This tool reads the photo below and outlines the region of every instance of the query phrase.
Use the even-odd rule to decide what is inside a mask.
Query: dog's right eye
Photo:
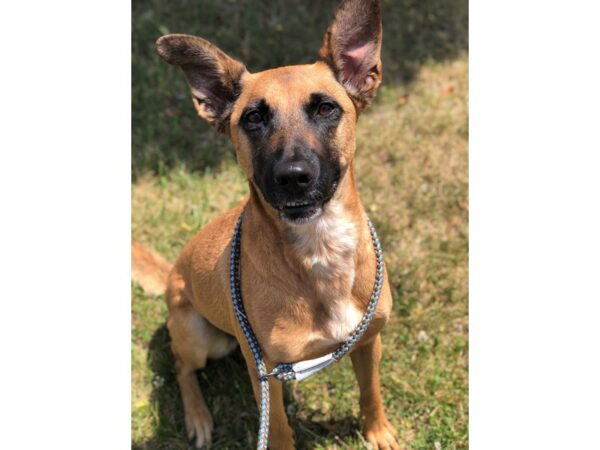
[[[239,125],[248,132],[260,131],[266,129],[270,122],[272,117],[272,113],[270,108],[264,99],[260,99],[247,106],[245,110],[242,113],[239,121]]]
[[[245,116],[245,122],[251,125],[257,125],[263,122],[263,118],[260,112],[256,110],[252,110],[254,111],[249,111]]]

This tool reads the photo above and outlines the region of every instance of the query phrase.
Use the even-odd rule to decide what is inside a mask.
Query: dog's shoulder
[[[196,234],[184,247],[175,265],[176,271],[182,275],[184,279],[200,283],[213,282],[212,278],[216,276],[224,279],[224,269],[228,264],[229,254],[227,250],[230,245],[236,222],[247,202],[246,198],[237,205],[211,221],[199,230]]]

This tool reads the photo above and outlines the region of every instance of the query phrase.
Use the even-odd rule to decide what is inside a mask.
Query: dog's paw
[[[367,441],[373,450],[400,450],[401,448],[398,441],[398,434],[394,428],[384,416],[383,419],[369,424],[370,425],[365,425],[364,433]]]
[[[188,438],[194,442],[194,445],[198,450],[204,446],[209,447],[211,442],[211,438],[213,427],[213,421],[210,412],[205,408],[196,408],[185,412],[185,424]]]

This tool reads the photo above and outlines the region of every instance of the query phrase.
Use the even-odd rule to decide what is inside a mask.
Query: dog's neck
[[[265,201],[255,188],[251,186],[253,214],[259,214],[279,236],[278,242],[282,244],[281,252],[287,265],[296,273],[304,285],[314,287],[314,293],[321,301],[328,301],[348,298],[354,283],[356,268],[356,257],[358,245],[363,245],[364,230],[366,226],[366,217],[356,191],[352,168],[349,168],[340,183],[333,197],[325,206],[321,215],[307,223],[301,224],[291,224],[283,222],[274,210],[267,205]]]

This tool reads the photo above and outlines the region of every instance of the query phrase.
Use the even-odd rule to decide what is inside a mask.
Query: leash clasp
[[[272,376],[276,377],[279,381],[297,380],[299,381],[308,377],[334,363],[336,360],[332,352],[326,355],[321,357],[294,363],[280,363],[275,366],[272,371],[261,376],[260,379],[262,381]]]
[[[272,371],[261,376],[258,378],[262,381],[272,376],[276,377],[278,380],[283,381],[291,380],[296,378],[295,374],[294,365],[289,363],[279,363],[274,367]]]

